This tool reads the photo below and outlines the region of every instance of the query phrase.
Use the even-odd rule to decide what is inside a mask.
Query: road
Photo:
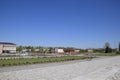
[[[0,80],[120,80],[120,56],[115,56],[117,57],[98,58],[97,60],[97,58],[90,61],[86,60],[68,61],[69,62],[52,63],[45,64],[31,65],[22,66],[6,67],[0,68]]]

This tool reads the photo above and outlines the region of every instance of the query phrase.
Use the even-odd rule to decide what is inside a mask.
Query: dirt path
[[[120,56],[116,56],[118,57],[103,58],[99,59],[94,59],[91,61],[75,61],[60,63],[44,64],[40,65],[36,65],[22,66],[17,68],[17,67],[0,68],[0,80],[120,80]]]

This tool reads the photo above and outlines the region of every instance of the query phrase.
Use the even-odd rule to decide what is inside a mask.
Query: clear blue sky
[[[38,45],[45,46],[62,46],[66,47],[71,46],[69,47],[88,48],[94,48],[103,47],[105,43],[105,42],[109,42],[111,45],[111,47],[115,47],[120,40],[120,0],[0,0],[0,41],[9,42],[13,42],[17,44],[18,45],[29,45],[38,46]]]

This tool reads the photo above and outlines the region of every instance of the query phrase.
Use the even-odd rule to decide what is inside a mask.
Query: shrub
[[[120,54],[120,51],[117,51],[116,54]]]
[[[68,61],[81,59],[85,59],[85,57],[73,56],[66,56],[62,57],[59,57],[55,58],[57,57],[49,58],[29,58],[23,59],[25,58],[13,59],[1,59],[0,62],[0,66],[4,66],[2,67],[6,66],[10,66],[19,65],[34,64],[41,63],[56,62],[59,62]]]

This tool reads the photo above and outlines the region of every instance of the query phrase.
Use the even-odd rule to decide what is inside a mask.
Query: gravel
[[[85,60],[79,61],[81,60],[76,61],[72,61],[60,63],[52,63],[36,65],[19,66],[9,67],[0,68],[0,80],[120,80],[120,56],[115,56],[117,57],[110,57],[104,58],[94,59],[90,61]]]

